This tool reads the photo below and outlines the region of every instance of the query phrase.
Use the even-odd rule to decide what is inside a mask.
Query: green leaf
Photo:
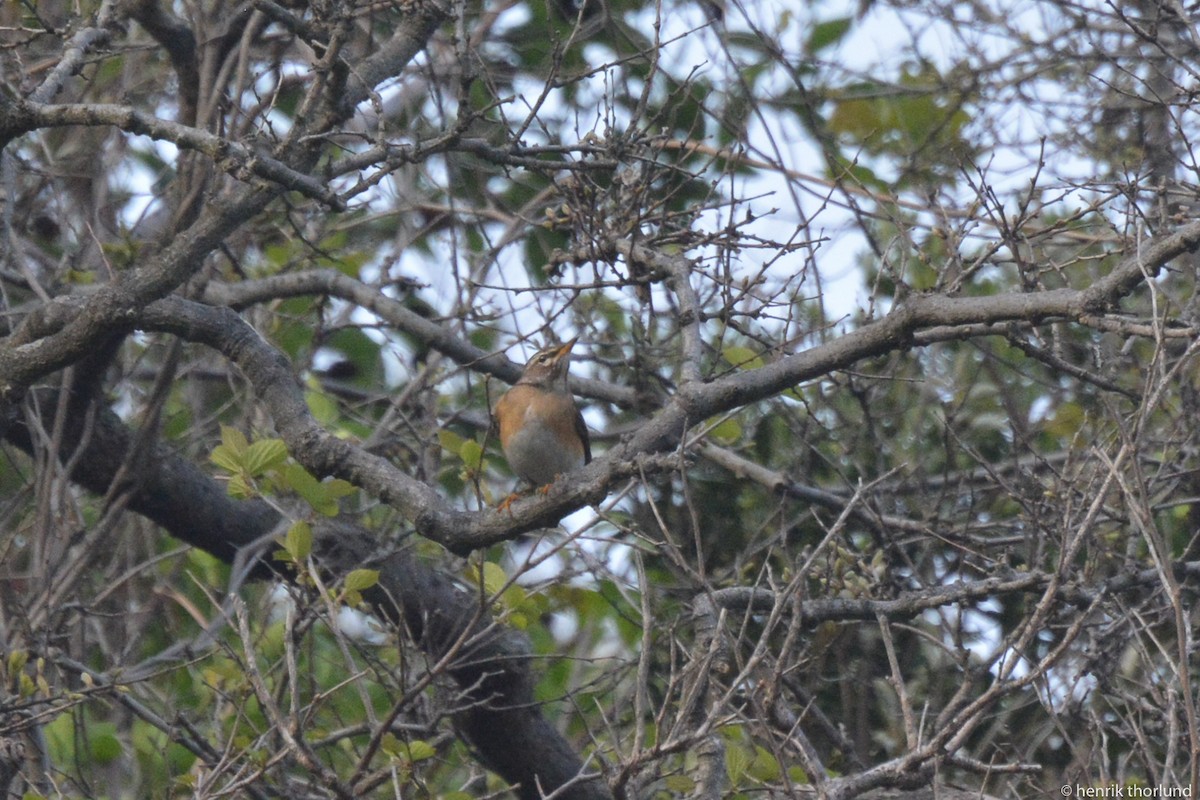
[[[835,134],[847,134],[861,140],[879,132],[884,124],[874,101],[866,99],[849,99],[836,102],[835,109],[829,120],[829,127]]]
[[[443,449],[450,453],[458,454],[464,441],[464,438],[450,430],[444,428],[439,430],[437,434],[439,443]]]
[[[249,443],[245,435],[239,430],[230,426],[221,425],[221,434],[222,444],[235,454],[239,456],[245,452],[249,445]]]
[[[481,468],[483,459],[483,448],[478,442],[472,439],[468,439],[463,442],[458,452],[461,459],[466,467],[473,470],[477,470]]]
[[[95,764],[106,765],[114,762],[122,756],[123,752],[122,744],[116,735],[116,726],[111,723],[95,723],[87,729],[87,747],[92,760]]]
[[[177,775],[182,775],[188,772],[199,758],[195,754],[180,744],[172,742],[167,745],[166,752],[166,758],[170,774]]]
[[[742,369],[757,369],[762,367],[764,363],[761,357],[753,350],[747,347],[738,345],[732,345],[723,349],[722,354],[726,361],[733,366]]]
[[[709,436],[718,442],[726,445],[735,443],[741,438],[742,432],[742,426],[735,418],[726,418],[709,429]]]
[[[1069,401],[1063,403],[1056,408],[1052,416],[1044,425],[1045,431],[1051,435],[1068,441],[1081,430],[1086,420],[1086,414],[1082,406],[1078,403]]]
[[[747,770],[753,761],[754,755],[744,746],[731,742],[726,744],[725,756],[727,772],[731,785],[735,787],[739,786]]]
[[[319,422],[327,426],[334,424],[338,419],[339,413],[336,401],[331,397],[323,392],[309,389],[305,394],[305,401],[314,418]]]
[[[756,743],[755,748],[755,755],[752,763],[749,768],[749,774],[755,779],[765,783],[777,781],[782,773],[782,768],[777,758],[764,748]]]
[[[380,739],[380,746],[382,751],[389,756],[394,757],[401,755],[402,751],[402,744],[398,738],[392,733],[387,733]]]
[[[227,485],[227,493],[232,497],[239,499],[249,499],[257,496],[257,492],[246,477],[245,473],[239,471],[231,477]]]
[[[242,458],[243,468],[252,476],[258,476],[269,470],[282,464],[288,457],[287,449],[282,440],[275,438],[258,440],[248,446]]]
[[[812,29],[806,43],[807,51],[811,54],[816,53],[841,41],[849,30],[853,21],[853,17],[841,17],[816,24]]]
[[[298,563],[306,559],[311,552],[313,539],[311,526],[307,522],[298,521],[289,528],[285,537],[284,548],[293,561]]]
[[[479,566],[473,565],[467,569],[468,580],[476,585],[481,584],[485,593],[490,597],[496,597],[508,583],[508,577],[504,571],[498,564],[491,562],[483,562],[482,567],[482,574]]]
[[[316,511],[326,516],[335,516],[338,512],[337,498],[353,492],[353,486],[344,481],[335,480],[324,483],[318,480],[300,465],[293,462],[286,465],[281,472],[286,486],[294,491]]]
[[[344,582],[345,590],[359,592],[369,588],[377,584],[379,577],[379,571],[371,569],[355,569],[346,575]]]
[[[691,794],[695,788],[695,780],[685,775],[677,774],[665,776],[664,783],[665,787],[675,795]]]
[[[424,760],[431,758],[436,754],[435,748],[426,741],[422,740],[413,740],[408,743],[409,759],[413,762]]]
[[[210,455],[210,460],[219,467],[231,473],[237,473],[242,471],[243,466],[242,459],[242,455],[238,452],[224,444],[215,447]]]
[[[171,409],[164,421],[162,431],[163,438],[171,440],[179,439],[191,432],[194,427],[194,419],[190,409],[172,404]]]
[[[492,562],[483,562],[483,582],[485,590],[489,595],[495,595],[501,592],[508,582],[509,579],[503,568],[497,564]]]

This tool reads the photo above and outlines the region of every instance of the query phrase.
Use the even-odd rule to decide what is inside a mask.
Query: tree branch
[[[543,494],[519,500],[506,510],[467,514],[447,507],[433,491],[411,480],[386,462],[326,433],[309,415],[293,379],[284,367],[278,378],[253,377],[279,357],[234,314],[221,318],[174,298],[147,308],[140,324],[209,344],[235,360],[256,385],[294,456],[318,475],[339,475],[397,507],[416,525],[418,532],[461,554],[558,522],[565,514],[601,499],[615,480],[631,475],[640,455],[674,450],[686,430],[696,422],[770,397],[803,381],[847,367],[859,361],[909,346],[918,330],[957,325],[973,325],[1016,320],[1075,319],[1096,314],[1118,298],[1117,290],[1128,292],[1172,258],[1200,246],[1200,221],[1144,246],[1139,254],[1126,258],[1110,274],[1088,288],[961,298],[929,295],[912,298],[881,319],[831,341],[751,371],[739,372],[705,383],[695,382],[682,386],[672,400],[624,442]],[[312,276],[308,287],[337,284],[357,301],[374,294],[360,286],[323,276]],[[411,314],[396,316],[450,349],[449,341],[440,328]],[[246,329],[232,342],[228,337],[233,327]],[[454,346],[461,357],[469,354],[461,345]]]
[[[38,87],[30,94],[29,99],[34,103],[45,103],[51,101],[62,89],[67,80],[79,71],[87,54],[97,47],[103,46],[110,40],[118,22],[116,7],[116,0],[104,0],[96,14],[96,20],[93,26],[79,30],[64,49],[62,57]]]
[[[478,593],[464,590],[460,582],[418,560],[410,549],[382,546],[378,536],[353,523],[337,519],[316,526],[315,552],[323,568],[336,577],[367,564],[380,571],[379,583],[363,593],[365,600],[391,623],[408,631],[416,643],[434,658],[458,648],[446,671],[466,695],[466,709],[458,714],[455,721],[485,765],[511,782],[521,800],[538,800],[541,794],[564,786],[563,800],[607,800],[610,796],[602,779],[588,775],[580,758],[546,718],[533,695],[528,643],[520,632],[497,626],[481,608]],[[193,464],[157,445],[138,461],[141,468],[133,477],[128,508],[150,519],[176,537],[230,563],[278,525],[281,516],[265,502],[234,500],[219,484]],[[69,478],[92,493],[105,495],[136,438],[110,410],[98,413],[85,441],[84,408],[73,408],[66,416],[62,453],[80,452]],[[32,456],[36,446],[19,413],[11,412],[2,422],[4,437]],[[252,574],[260,578],[276,576],[268,564],[258,563]],[[58,393],[46,389],[40,403],[54,407]],[[74,397],[71,405],[84,405]]]
[[[226,305],[239,310],[255,304],[282,298],[309,295],[322,295],[344,299],[372,312],[398,331],[410,335],[464,367],[513,383],[520,377],[522,367],[501,355],[480,349],[448,328],[423,317],[400,302],[358,280],[332,269],[320,269],[277,275],[255,280],[245,280],[235,284],[211,283],[205,288],[204,301],[216,305]],[[572,385],[575,391],[584,396],[627,407],[634,402],[634,391],[609,383],[572,376]]]
[[[171,292],[194,274],[226,237],[263,209],[282,189],[273,186],[261,189],[246,189],[227,202],[209,201],[210,212],[138,268],[122,274],[114,281],[87,297],[67,296],[44,305],[24,320],[21,326],[0,348],[0,400],[14,398],[34,382],[81,359],[111,332],[128,329],[146,304]]]
[[[144,135],[155,140],[170,142],[183,149],[196,151],[210,157],[229,173],[243,180],[253,175],[314,199],[334,211],[346,210],[346,202],[320,180],[293,169],[271,156],[254,151],[240,142],[221,137],[200,129],[161,118],[128,106],[105,104],[71,104],[49,105],[34,103],[18,103],[14,111],[19,114],[27,131],[50,127],[79,126],[111,126],[134,135]]]

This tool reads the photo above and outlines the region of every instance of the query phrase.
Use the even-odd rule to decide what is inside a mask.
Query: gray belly
[[[535,425],[528,425],[510,440],[507,455],[511,467],[519,476],[539,487],[553,482],[556,476],[567,473],[583,465],[583,456],[561,446],[554,435]]]

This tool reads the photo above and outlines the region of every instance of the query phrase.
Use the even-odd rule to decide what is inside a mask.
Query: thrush
[[[501,446],[510,466],[518,476],[533,486],[545,488],[557,478],[589,462],[591,458],[589,434],[581,413],[569,388],[568,377],[571,351],[576,342],[576,338],[562,344],[547,346],[531,356],[518,382],[497,401],[493,413],[498,425]]]

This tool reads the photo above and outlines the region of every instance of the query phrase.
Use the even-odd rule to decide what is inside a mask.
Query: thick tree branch
[[[27,318],[17,332],[0,346],[0,399],[12,398],[34,382],[81,359],[95,348],[96,343],[114,331],[127,330],[146,304],[173,291],[199,269],[207,257],[231,233],[264,208],[282,190],[271,188],[243,191],[227,202],[210,201],[212,211],[141,266],[126,273],[85,299],[71,296],[52,301]]]
[[[671,400],[631,437],[574,475],[564,487],[559,484],[545,497],[516,502],[511,508],[517,518],[547,519],[561,516],[601,496],[607,486],[641,455],[676,449],[688,427],[716,415],[772,397],[789,388],[868,359],[913,346],[915,335],[926,329],[965,325],[982,325],[1019,320],[1037,322],[1049,319],[1083,320],[1112,307],[1148,277],[1153,277],[1169,260],[1200,247],[1200,222],[1193,222],[1140,247],[1137,253],[1122,260],[1109,274],[1085,289],[1061,289],[1031,293],[1018,292],[984,297],[956,297],[929,295],[914,296],[881,319],[822,344],[754,370],[736,373],[704,383],[685,384]],[[445,534],[454,541],[453,549],[471,550],[512,536],[511,519],[500,513],[480,515],[470,527]],[[442,532],[435,528],[429,531],[441,541]],[[655,258],[681,258],[659,255]]]
[[[293,456],[318,476],[336,475],[370,491],[398,509],[421,530],[423,521],[435,516],[441,524],[452,526],[466,523],[472,515],[452,508],[431,488],[412,478],[387,461],[329,433],[314,419],[305,402],[301,388],[286,358],[268,344],[234,312],[227,308],[206,306],[176,298],[168,298],[146,306],[137,325],[146,329],[172,333],[186,340],[205,344],[222,353],[239,367],[254,387],[256,396],[272,416],[276,429]]]
[[[554,524],[567,513],[600,500],[614,481],[633,474],[639,455],[673,450],[692,423],[765,399],[798,383],[910,345],[916,333],[925,329],[1016,320],[1075,319],[1098,312],[1122,291],[1130,291],[1146,275],[1152,275],[1168,261],[1200,244],[1200,223],[1193,224],[1146,246],[1138,256],[1127,258],[1105,278],[1085,290],[1060,289],[1041,293],[1018,293],[976,298],[917,296],[879,320],[829,342],[751,371],[732,374],[707,383],[695,382],[682,387],[674,398],[631,437],[565,481],[556,482],[549,492],[515,502],[508,510],[470,514],[448,507],[433,490],[411,479],[385,461],[327,433],[311,417],[285,361],[236,316],[170,298],[147,307],[138,324],[208,344],[238,363],[275,419],[280,434],[295,457],[317,474],[343,477],[398,508],[416,525],[418,532],[460,554]],[[293,286],[308,291],[335,285],[354,300],[385,307],[359,284],[312,273]],[[400,314],[392,307],[388,311],[420,336],[428,336],[465,359],[471,355],[462,345],[453,345],[442,329],[410,313]],[[282,277],[269,290],[278,292],[288,281]],[[221,299],[233,300],[238,290],[229,288]],[[248,303],[255,294],[250,291],[239,299]]]
[[[137,21],[167,52],[178,80],[180,99],[179,118],[189,125],[195,125],[199,96],[200,78],[196,55],[196,43],[195,34],[187,24],[162,8],[159,0],[132,0],[127,7],[131,18]]]
[[[355,107],[369,97],[379,84],[391,78],[398,77],[402,71],[425,46],[435,30],[449,18],[449,11],[437,0],[411,0],[407,4],[403,23],[395,28],[391,36],[378,47],[371,55],[356,65],[334,111],[336,119],[346,119],[352,114]]]
[[[453,651],[447,671],[467,697],[455,721],[485,764],[513,784],[522,800],[535,800],[561,786],[564,800],[605,800],[610,796],[603,781],[589,773],[569,744],[545,717],[533,694],[528,645],[521,633],[497,626],[481,607],[478,593],[466,590],[456,579],[424,564],[408,548],[382,547],[376,535],[352,523],[340,519],[317,526],[315,550],[323,567],[336,577],[366,564],[380,571],[379,583],[363,596],[383,616],[409,632],[416,643],[436,660]],[[264,502],[232,500],[219,484],[190,462],[173,455],[164,447],[155,447],[137,461],[141,469],[129,478],[129,509],[147,517],[173,535],[230,563],[280,524],[279,514]],[[95,494],[106,495],[136,438],[111,411],[101,410],[89,431],[84,408],[71,408],[65,421],[62,453],[80,452],[69,478]],[[11,412],[2,422],[6,439],[32,455],[34,441],[19,415]],[[40,403],[47,408],[56,406],[55,392],[46,392]],[[263,578],[274,574],[266,564],[259,564],[254,573]]]
[[[188,279],[227,236],[258,214],[275,196],[292,187],[286,181],[308,185],[302,173],[315,162],[318,152],[313,135],[323,133],[347,117],[376,84],[406,65],[422,48],[447,16],[447,11],[432,0],[419,1],[380,50],[365,62],[356,88],[344,93],[339,113],[304,125],[302,120],[290,134],[302,147],[265,167],[258,166],[276,175],[267,188],[244,188],[224,203],[214,199],[209,203],[216,208],[143,265],[127,273],[88,299],[84,306],[73,298],[49,304],[0,350],[0,399],[14,397],[35,381],[78,360],[94,342],[104,338],[107,333],[125,326],[148,303],[167,294]],[[0,145],[55,118],[68,125],[87,120],[90,106],[43,107],[25,105],[0,95]],[[186,126],[174,126],[122,107],[111,107],[112,117],[162,133],[187,131]],[[187,132],[188,142],[224,151],[218,140]],[[89,46],[99,41],[93,36],[80,43]],[[67,123],[75,112],[83,116],[75,122]],[[251,156],[248,166],[257,161]]]

